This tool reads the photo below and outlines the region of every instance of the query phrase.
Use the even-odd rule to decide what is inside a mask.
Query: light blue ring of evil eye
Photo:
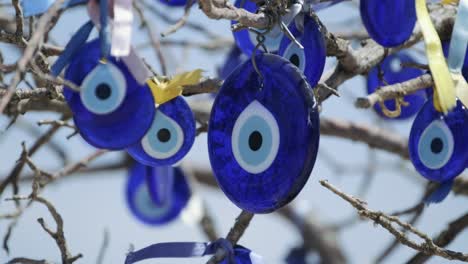
[[[183,144],[184,138],[184,134],[180,126],[173,120],[160,111],[157,111],[155,117],[154,121],[151,127],[147,133],[142,140],[142,147],[147,154],[155,158],[162,159],[168,158],[174,155],[180,149]],[[157,135],[160,129],[167,129],[170,134],[170,139],[166,142],[162,142],[159,140]]]
[[[450,130],[444,122],[440,120],[435,120],[424,130],[418,143],[418,154],[421,161],[425,166],[431,169],[438,169],[444,166],[448,161],[451,157],[453,153],[454,141],[453,136]],[[439,153],[434,153],[431,148],[432,141],[437,138],[440,139],[443,147]]]
[[[112,112],[120,106],[124,99],[126,91],[126,82],[125,78],[118,68],[109,62],[105,64],[98,64],[93,71],[86,76],[81,86],[80,96],[84,106],[90,111],[96,114],[107,114]],[[105,83],[110,89],[110,96],[105,99],[99,99],[96,95],[96,88]]]
[[[163,205],[157,206],[153,200],[148,189],[148,184],[140,184],[136,192],[135,197],[135,204],[136,208],[141,214],[150,219],[158,218],[168,213],[171,207],[171,203],[172,199],[167,199]]]
[[[246,121],[240,131],[239,138],[239,150],[243,160],[247,163],[251,165],[257,165],[264,161],[266,156],[270,153],[272,146],[271,147],[272,141],[271,129],[268,125],[261,117],[257,116],[252,116]],[[260,133],[262,137],[262,144],[260,148],[256,151],[251,150],[249,146],[249,137],[254,130]]]

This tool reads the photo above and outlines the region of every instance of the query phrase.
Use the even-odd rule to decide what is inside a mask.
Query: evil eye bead
[[[291,23],[289,29],[295,38],[300,42],[304,49],[302,49],[288,38],[289,37],[284,36],[279,49],[279,54],[288,60],[302,71],[306,77],[311,87],[315,87],[320,79],[324,69],[326,58],[326,44],[323,35],[320,31],[319,26],[313,18],[306,16],[304,18],[304,32],[299,31],[295,23]]]
[[[108,114],[116,110],[122,104],[126,91],[126,83],[125,78],[119,69],[111,63],[100,64],[90,73],[86,77],[83,81],[80,94],[83,105],[91,112],[98,114]]]
[[[319,139],[319,120],[316,102],[311,89],[305,78],[296,67],[280,56],[269,54],[259,54],[255,56],[256,63],[263,79],[259,76],[250,59],[237,68],[225,81],[214,102],[210,118],[208,134],[208,146],[211,165],[219,185],[230,200],[242,209],[255,213],[267,213],[283,206],[293,199],[300,191],[306,182],[312,170],[317,154]]]
[[[234,38],[237,45],[242,51],[246,55],[250,57],[258,43],[257,38],[257,34],[249,30],[242,30],[233,32]],[[270,53],[274,53],[278,51],[282,38],[282,34],[277,34],[279,35],[274,37],[269,35],[265,35],[265,39],[264,44]],[[236,0],[235,5],[236,7],[244,9],[252,13],[256,13],[258,8],[256,4],[248,0]],[[232,26],[238,22],[236,21],[232,21]],[[260,52],[263,50],[261,47],[256,51]],[[262,32],[262,29],[257,31]]]
[[[403,44],[412,34],[416,21],[415,1],[407,0],[360,0],[360,12],[362,21],[371,38],[384,47],[393,47]]]
[[[189,106],[182,97],[177,97],[172,100],[160,105],[157,109],[154,119],[150,128],[140,141],[126,150],[133,158],[142,163],[151,166],[161,166],[174,164],[182,159],[186,155],[193,145],[195,137],[195,122],[193,114]]]
[[[151,91],[148,86],[138,84],[123,62],[112,57],[104,64],[100,63],[100,44],[98,39],[86,44],[72,59],[65,73],[65,78],[80,87],[80,93],[67,87],[63,90],[64,96],[73,114],[73,118],[81,136],[91,145],[99,148],[116,150],[125,148],[135,143],[142,138],[151,125],[155,114],[154,100]]]
[[[191,194],[188,184],[185,177],[180,169],[171,167],[163,170],[154,167],[146,166],[136,161],[129,171],[128,181],[126,187],[126,196],[127,204],[130,210],[135,217],[144,223],[151,225],[160,225],[168,223],[178,217],[189,201]],[[164,180],[159,179],[164,178]]]
[[[402,82],[418,77],[424,73],[419,69],[407,67],[402,67],[400,63],[407,63],[416,61],[411,56],[403,52],[401,52],[394,55],[389,56],[385,58],[381,65],[381,69],[383,73],[383,81],[379,77],[379,69],[376,67],[369,72],[367,82],[367,93],[371,94],[381,87],[384,86]],[[400,120],[409,118],[415,115],[422,107],[426,100],[426,93],[422,90],[418,91],[418,92],[404,96],[404,100],[409,103],[407,106],[401,106],[401,114],[394,119]],[[387,109],[391,110],[395,110],[395,100],[386,100],[384,103]],[[380,104],[375,104],[374,109],[382,118],[387,118],[383,113]]]
[[[433,99],[427,101],[416,117],[412,126],[409,139],[409,150],[411,160],[417,171],[423,176],[432,181],[443,182],[450,180],[459,175],[465,168],[468,161],[468,154],[466,147],[468,143],[468,139],[465,134],[468,127],[468,113],[461,103],[457,101],[457,106],[445,116],[434,109]]]

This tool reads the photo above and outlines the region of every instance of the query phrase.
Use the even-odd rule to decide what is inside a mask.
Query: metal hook
[[[265,35],[271,30],[269,28],[266,32],[261,32],[255,29],[251,28],[248,29],[257,34],[256,36],[257,44],[254,49],[252,53],[251,58],[252,64],[255,70],[260,77],[262,81],[262,87],[263,85],[263,76],[259,69],[255,59],[255,57],[259,48],[262,47],[265,53],[268,53],[268,50],[264,43],[266,39]]]

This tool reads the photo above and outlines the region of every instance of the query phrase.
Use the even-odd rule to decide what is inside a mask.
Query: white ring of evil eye
[[[280,139],[279,127],[275,118],[262,104],[255,100],[247,106],[237,119],[234,125],[232,133],[231,142],[233,154],[239,165],[246,171],[253,174],[261,173],[270,167],[277,155],[279,147]],[[249,145],[250,138],[256,131],[261,137],[259,149],[252,150]]]
[[[126,91],[126,80],[123,74],[116,66],[109,62],[105,64],[98,64],[84,79],[81,86],[80,97],[82,102],[86,109],[93,113],[102,115],[111,113],[117,109],[122,103],[125,97]],[[96,88],[104,84],[105,85],[107,98],[98,98]]]
[[[305,53],[304,49],[300,49],[294,42],[291,42],[288,46],[284,52],[283,57],[289,61],[298,68],[304,73],[306,62]],[[298,60],[298,65],[295,64],[291,59],[293,55],[296,55]]]
[[[150,156],[157,159],[166,159],[171,157],[177,153],[183,145],[184,139],[184,134],[181,127],[174,120],[158,110],[155,115],[153,123],[151,127],[141,141],[141,144],[144,151]],[[158,139],[158,132],[163,129],[165,129],[169,131],[170,138],[167,142],[163,142]],[[175,141],[172,140],[175,138]]]
[[[451,130],[447,126],[444,121],[438,120],[434,120],[423,132],[419,140],[418,145],[418,156],[423,165],[430,169],[438,169],[446,165],[446,164],[450,159],[453,153],[454,145],[454,141],[453,136]],[[443,149],[438,152],[440,153],[434,153],[431,148],[432,140],[438,138],[442,145]],[[428,137],[431,142],[427,142],[426,140]]]

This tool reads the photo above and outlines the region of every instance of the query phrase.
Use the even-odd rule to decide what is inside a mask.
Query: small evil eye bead
[[[443,182],[450,180],[459,175],[465,168],[468,161],[468,151],[465,150],[468,143],[468,137],[466,137],[466,132],[468,128],[468,112],[459,101],[454,109],[445,116],[434,109],[432,97],[424,105],[416,117],[412,126],[409,139],[409,149],[411,161],[418,172],[423,176],[432,181]]]
[[[360,12],[362,21],[371,38],[384,47],[393,47],[403,44],[412,34],[416,21],[415,1],[409,0],[360,0]]]
[[[160,225],[168,223],[178,217],[189,201],[191,194],[189,186],[183,173],[179,168],[168,167],[162,170],[154,167],[146,166],[140,163],[136,162],[130,169],[126,189],[126,196],[127,204],[130,210],[135,217],[144,223],[151,225]]]
[[[237,45],[242,51],[246,55],[250,57],[258,43],[257,38],[257,34],[249,30],[241,30],[233,32],[235,41]],[[265,39],[264,44],[270,53],[275,53],[278,51],[283,35],[284,34],[278,34],[278,36],[273,37],[265,34]],[[235,5],[236,7],[244,9],[252,13],[256,13],[258,9],[257,5],[253,2],[248,0],[236,0]],[[259,52],[264,51],[261,47],[256,51]],[[232,21],[231,25],[237,24],[237,21]],[[258,30],[256,31],[262,32],[262,30]]]
[[[98,148],[111,149],[123,149],[138,141],[150,127],[155,113],[154,100],[150,89],[145,85],[139,85],[123,62],[112,57],[105,63],[100,63],[100,44],[98,39],[86,44],[72,59],[65,73],[65,78],[80,87],[80,93],[65,86],[64,97],[73,113],[74,121],[82,137],[90,144]]]
[[[289,37],[284,36],[279,49],[279,54],[288,60],[302,71],[306,77],[311,87],[315,87],[319,81],[324,69],[326,58],[326,45],[324,37],[319,28],[319,26],[313,18],[306,16],[304,18],[304,32],[299,31],[294,22],[290,24],[289,29],[295,38],[300,42],[304,49],[302,49],[288,38]]]
[[[293,199],[300,191],[306,182],[312,170],[317,154],[319,139],[319,120],[316,102],[311,89],[306,80],[299,70],[285,59],[277,55],[267,54],[257,54],[255,60],[263,79],[258,75],[250,59],[237,68],[225,81],[214,102],[210,118],[208,134],[208,146],[211,165],[218,183],[228,198],[240,208],[255,213],[267,213],[283,206]]]
[[[394,55],[388,56],[382,63],[380,69],[383,74],[383,79],[380,78],[378,67],[375,67],[369,72],[367,82],[367,93],[370,94],[374,93],[379,88],[384,86],[402,82],[418,77],[424,73],[419,69],[401,66],[402,63],[416,62],[411,56],[403,52],[401,52]],[[421,108],[427,99],[426,92],[422,90],[418,91],[418,92],[404,96],[405,102],[410,103],[406,106],[401,105],[401,115],[393,119],[401,120],[409,118],[415,115]],[[384,103],[387,109],[391,110],[395,110],[395,100],[386,100]],[[383,114],[380,104],[375,104],[374,109],[381,117],[386,118],[388,117]]]
[[[194,143],[195,135],[195,123],[194,116],[190,108],[183,98],[179,96],[159,106],[156,111],[151,127],[138,143],[128,148],[127,151],[133,158],[142,163],[151,166],[161,166],[174,164],[181,160],[189,151]]]

